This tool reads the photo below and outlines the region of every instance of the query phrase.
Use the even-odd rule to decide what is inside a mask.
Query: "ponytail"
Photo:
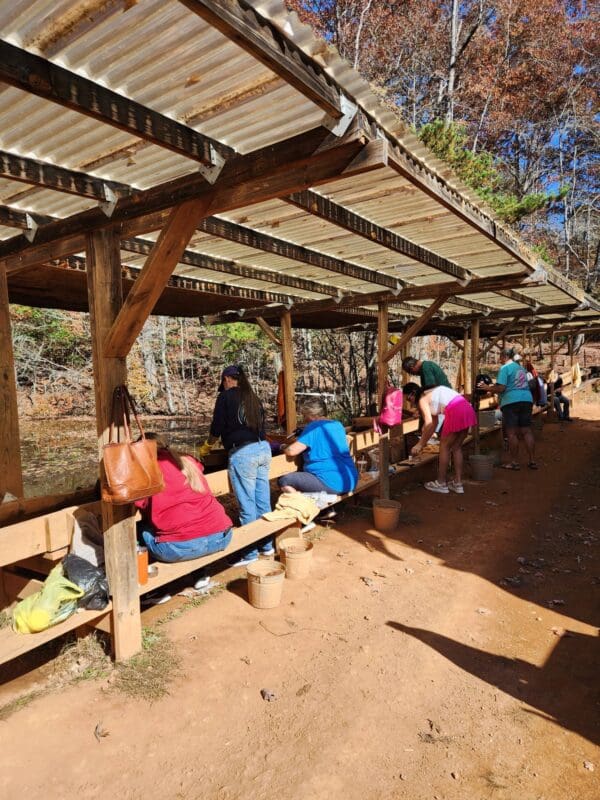
[[[252,388],[242,367],[238,364],[239,377],[237,378],[240,401],[240,409],[243,415],[245,424],[253,431],[258,434],[261,430],[263,426],[263,411],[261,403],[258,397]]]

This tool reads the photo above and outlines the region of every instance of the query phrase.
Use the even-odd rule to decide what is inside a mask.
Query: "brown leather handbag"
[[[164,489],[164,479],[157,460],[157,448],[156,441],[146,438],[133,400],[126,386],[122,385],[115,388],[113,395],[113,403],[109,442],[103,448],[104,481],[102,487],[102,501],[113,504],[124,504],[157,494]],[[132,441],[130,422],[130,412],[132,412],[140,432],[140,437],[136,442]],[[115,425],[122,425],[124,433],[124,441],[118,441],[115,437]]]

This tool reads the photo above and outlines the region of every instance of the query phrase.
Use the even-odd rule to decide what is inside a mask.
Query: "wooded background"
[[[595,296],[600,296],[600,261],[598,155],[598,5],[566,0],[351,0],[288,0],[288,5],[369,80],[380,96],[504,220],[512,224],[545,260]],[[211,414],[220,371],[226,363],[243,362],[266,403],[273,404],[275,379],[279,364],[268,340],[256,327],[240,324],[206,327],[194,319],[149,319],[129,359],[130,384],[146,412],[203,416]],[[12,306],[13,332],[21,413],[26,415],[87,414],[94,412],[88,315]],[[298,392],[335,393],[340,416],[366,413],[373,390],[376,335],[372,332],[337,333],[294,331]],[[413,342],[413,355],[433,357],[453,375],[458,357],[448,340],[431,337]]]

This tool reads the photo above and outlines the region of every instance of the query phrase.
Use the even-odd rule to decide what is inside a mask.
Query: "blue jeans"
[[[200,536],[190,540],[182,541],[172,541],[156,542],[155,533],[147,523],[143,523],[138,533],[150,553],[156,560],[168,563],[190,560],[215,553],[225,549],[230,543],[233,532],[233,528],[206,536]]]
[[[245,525],[258,519],[265,513],[271,511],[270,495],[269,474],[271,459],[271,448],[267,441],[261,441],[234,448],[229,452],[228,473],[240,510],[240,524]],[[264,551],[272,548],[272,539],[260,543],[260,549]],[[259,553],[255,548],[251,551],[244,553],[245,557],[254,557]]]
[[[309,472],[301,472],[285,474],[279,478],[278,483],[280,487],[290,486],[300,492],[304,493],[325,492],[329,494],[340,494],[329,487],[319,478],[315,475]]]

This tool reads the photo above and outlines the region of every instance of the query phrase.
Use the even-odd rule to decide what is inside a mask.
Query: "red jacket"
[[[189,456],[201,474],[202,492],[193,491],[186,481],[184,476],[166,450],[158,450],[158,462],[164,478],[165,489],[156,495],[135,502],[136,507],[143,511],[145,519],[151,523],[156,530],[156,541],[184,541],[225,531],[232,527],[232,522],[212,493],[204,477],[202,464]]]

